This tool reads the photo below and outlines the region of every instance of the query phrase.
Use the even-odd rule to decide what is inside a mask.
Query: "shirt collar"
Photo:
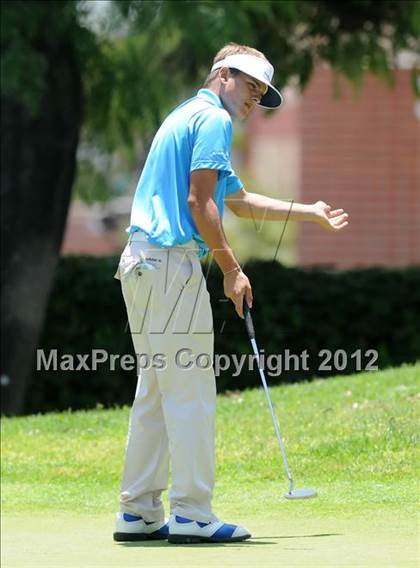
[[[220,108],[224,108],[224,107],[218,95],[209,89],[203,88],[198,91],[197,96],[198,98],[203,99],[212,104]]]

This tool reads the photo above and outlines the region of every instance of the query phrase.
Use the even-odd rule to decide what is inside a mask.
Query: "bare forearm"
[[[215,260],[223,273],[229,272],[239,267],[239,263],[236,259],[226,239],[217,206],[214,200],[210,199],[200,204],[196,202],[189,203],[190,210],[194,221],[201,236],[207,244],[212,252]]]
[[[238,216],[248,218],[272,220],[283,220],[287,218],[299,221],[311,221],[319,224],[325,229],[336,232],[341,230],[347,226],[349,222],[349,215],[342,209],[335,209],[321,200],[311,204],[304,204],[284,201],[257,194],[249,193],[242,189],[225,200],[230,209]]]
[[[289,219],[300,221],[309,221],[314,220],[314,215],[312,210],[313,206],[299,203],[284,201],[253,193],[247,193],[246,197],[235,205],[237,215],[241,217],[248,218],[272,220],[284,220],[289,214]]]

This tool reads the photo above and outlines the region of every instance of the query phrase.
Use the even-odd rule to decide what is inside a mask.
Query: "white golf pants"
[[[160,493],[168,487],[169,460],[171,462],[172,484],[169,495],[171,513],[205,522],[217,520],[211,509],[214,474],[216,385],[213,367],[213,322],[209,296],[195,244],[168,248],[151,245],[139,231],[132,235],[122,255],[116,276],[120,279],[128,316],[129,325],[138,362],[138,382],[130,418],[121,491],[121,511],[144,517],[146,521],[158,521],[165,517]]]

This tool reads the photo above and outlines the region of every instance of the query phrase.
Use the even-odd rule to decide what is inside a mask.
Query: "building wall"
[[[61,249],[61,255],[80,254],[99,256],[105,256],[117,254],[122,251],[115,231],[107,231],[103,224],[98,210],[94,207],[90,207],[78,201],[73,201],[70,207],[65,232]]]
[[[321,199],[336,207],[344,208],[350,214],[350,226],[341,233],[333,235],[312,224],[305,224],[300,231],[298,246],[298,258],[301,265],[330,265],[340,268],[377,265],[402,266],[420,263],[420,124],[408,71],[400,70],[396,72],[395,88],[390,89],[379,79],[368,75],[360,95],[355,95],[348,82],[341,82],[342,96],[335,99],[333,75],[328,68],[319,68],[304,94],[301,106],[301,145],[302,149],[300,198],[306,203]]]

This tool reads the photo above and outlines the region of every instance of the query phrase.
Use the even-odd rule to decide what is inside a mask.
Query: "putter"
[[[284,494],[284,498],[292,500],[312,498],[317,496],[317,493],[315,489],[309,488],[295,489],[292,474],[287,461],[286,453],[280,430],[279,422],[272,403],[268,387],[263,370],[260,365],[259,353],[255,338],[255,332],[249,307],[244,297],[243,312],[247,331],[257,363],[261,379],[264,389],[267,401],[271,414],[281,453],[285,470],[289,483],[289,491]]]

